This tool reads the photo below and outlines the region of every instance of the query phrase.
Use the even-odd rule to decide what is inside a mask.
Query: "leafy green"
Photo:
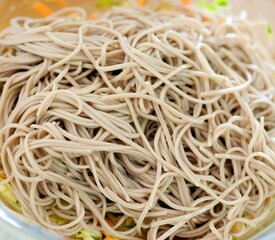
[[[198,6],[202,8],[203,8],[208,11],[213,12],[216,10],[215,5],[212,4],[214,3],[211,3],[206,0],[199,0],[197,3]]]
[[[269,23],[268,25],[267,23],[266,32],[268,37],[272,37],[273,33],[272,29],[272,25]]]
[[[120,0],[99,0],[96,2],[96,6],[97,8],[104,7],[110,7],[117,6],[122,4],[122,1]]]
[[[82,238],[84,240],[100,240],[102,239],[102,235],[100,231],[95,229],[96,230],[89,230],[83,229],[81,230],[74,235],[75,238]]]
[[[229,5],[229,0],[216,0],[215,3],[217,7],[228,7]]]
[[[211,1],[205,0],[199,0],[197,3],[198,6],[205,9],[206,10],[210,12],[214,12],[221,8],[229,7],[230,3],[229,5],[229,0],[215,0]]]
[[[12,186],[8,183],[4,184],[0,183],[0,199],[8,206],[17,212],[21,212],[22,211],[22,207],[20,203],[16,197],[13,191]],[[0,181],[6,179],[6,178],[3,173],[0,173]]]
[[[70,220],[65,219],[60,217],[55,214],[52,214],[50,217],[51,221],[57,224],[58,225],[64,225],[70,222],[68,221]]]

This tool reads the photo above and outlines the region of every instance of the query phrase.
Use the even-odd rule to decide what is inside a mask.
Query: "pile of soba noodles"
[[[7,177],[1,184],[10,184],[21,207],[22,214],[47,228],[70,237],[82,229],[96,229],[119,239],[147,239],[151,240],[178,239],[236,239],[255,227],[267,217],[272,208],[275,184],[275,66],[268,52],[256,41],[252,31],[253,23],[241,18],[229,18],[205,14],[191,8],[187,10],[155,11],[143,8],[121,8],[113,8],[98,19],[89,20],[83,9],[68,8],[49,17],[40,19],[16,18],[11,21],[11,26],[0,33],[0,123],[1,167]],[[121,230],[122,224],[128,227]]]

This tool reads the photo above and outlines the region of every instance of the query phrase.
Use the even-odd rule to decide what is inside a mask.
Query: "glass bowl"
[[[64,240],[65,238],[59,236],[52,232],[48,231],[39,225],[26,219],[9,209],[0,201],[0,240]],[[275,14],[273,14],[275,7],[275,0],[265,0],[263,5],[263,1],[255,0],[231,0],[231,10],[235,13],[240,12],[240,10],[245,10],[248,14],[249,18],[256,19],[265,19],[270,22],[275,29]],[[0,15],[1,13],[0,29],[7,25],[10,18],[20,15],[26,15],[34,17],[39,17],[30,7],[31,0],[27,0],[23,1],[19,0],[0,0]],[[255,232],[249,239],[254,240],[275,240],[275,212],[274,210],[264,225],[259,227]],[[81,6],[86,9],[89,15],[92,11],[93,13],[95,0],[66,0],[71,5],[76,5]],[[63,6],[52,6],[52,9],[56,10]],[[271,48],[271,52],[275,53],[275,48]],[[53,4],[48,1],[44,0],[49,4]]]

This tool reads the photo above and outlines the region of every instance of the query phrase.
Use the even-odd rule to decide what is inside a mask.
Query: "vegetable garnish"
[[[149,1],[147,0],[137,0],[137,4],[141,6],[143,6]]]
[[[201,19],[202,22],[211,22],[211,19],[210,18],[206,16],[202,16]]]
[[[106,218],[105,220],[108,224],[109,226],[113,227],[114,226],[114,222],[113,224],[109,219]]]
[[[82,238],[84,240],[100,240],[102,239],[102,235],[100,231],[95,229],[96,230],[89,230],[83,229],[81,230],[74,235],[75,238]]]
[[[95,14],[91,14],[87,17],[91,20],[94,20],[99,18],[99,15]]]
[[[197,6],[198,6],[205,9],[206,10],[212,12],[214,12],[216,9],[214,4],[209,2],[206,0],[200,0],[197,2]]]
[[[214,12],[221,8],[229,7],[229,5],[230,5],[228,0],[214,0],[210,2],[206,0],[200,0],[197,2],[197,6],[198,6],[205,9],[206,10],[210,12]]]
[[[163,3],[159,5],[156,9],[156,11],[169,10],[173,9],[174,8],[170,5],[172,4],[167,4]]]
[[[3,172],[1,173],[0,174],[0,180],[3,180],[7,178],[6,174]]]
[[[117,221],[118,220],[113,218],[115,218],[112,214],[109,214],[109,217],[112,216],[113,216],[112,222],[111,220],[110,220],[107,218],[105,218],[105,220],[108,224],[109,226],[113,227],[115,223],[113,221]],[[104,231],[102,232],[104,236],[106,236],[105,240],[106,239],[111,240],[120,240],[118,239],[113,237],[108,234],[108,233]]]
[[[234,223],[234,225],[232,227],[230,232],[233,233],[239,233],[243,227],[243,223],[239,222],[238,222]]]
[[[105,240],[107,238],[109,240],[119,240],[116,238],[114,238],[105,232],[102,233],[106,236]]]
[[[121,0],[98,0],[96,3],[96,7],[98,8],[103,7],[107,7],[118,6],[122,4]]]
[[[182,0],[180,1],[184,4],[182,5],[190,5],[192,2],[192,0]]]
[[[0,198],[4,203],[17,212],[21,212],[22,211],[22,207],[20,203],[14,194],[12,187],[9,183],[5,183],[7,184],[0,184]],[[1,173],[0,176],[0,181],[6,179],[6,175],[5,173]]]
[[[273,35],[272,26],[270,23],[268,23],[266,29],[267,36],[270,38],[272,38]]]
[[[249,213],[244,213],[243,217],[250,220],[254,219],[254,218],[253,214]]]
[[[55,0],[56,4],[62,7],[68,7],[69,6],[67,2],[64,0]]]
[[[50,217],[51,221],[57,224],[58,225],[64,225],[70,222],[69,221],[68,219],[65,219],[56,215],[57,214],[52,214]]]
[[[227,0],[216,0],[215,3],[217,7],[228,7],[229,5],[229,1]]]
[[[34,2],[31,6],[32,8],[32,9],[36,10],[38,12],[43,16],[46,17],[52,14],[52,10],[43,3],[39,1]]]

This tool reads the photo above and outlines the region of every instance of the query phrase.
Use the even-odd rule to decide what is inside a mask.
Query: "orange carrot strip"
[[[112,227],[113,226],[115,225],[110,221],[110,220],[106,218],[105,220],[108,224],[108,225]]]
[[[62,7],[68,7],[69,6],[67,2],[64,0],[55,0],[56,4]]]
[[[190,5],[192,1],[193,0],[181,0],[184,5]]]
[[[51,9],[41,2],[39,1],[34,2],[31,6],[31,7],[42,15],[46,17],[47,16],[48,16],[52,14],[52,10]]]
[[[102,233],[109,239],[107,240],[116,240],[116,239],[112,237],[107,233],[103,231]]]
[[[2,173],[0,176],[0,178],[6,179],[7,177],[5,173]]]
[[[100,18],[99,17],[99,15],[94,14],[90,14],[88,17],[88,19],[93,20]]]
[[[116,239],[112,237],[107,233],[103,231],[102,233],[110,240],[114,240]],[[112,227],[113,226],[115,225],[108,219],[106,217],[105,220],[108,224],[108,225]]]
[[[142,6],[146,4],[148,1],[149,0],[137,0],[138,5]]]
[[[201,22],[211,22],[211,19],[210,18],[206,16],[202,16],[201,20],[203,21]]]

